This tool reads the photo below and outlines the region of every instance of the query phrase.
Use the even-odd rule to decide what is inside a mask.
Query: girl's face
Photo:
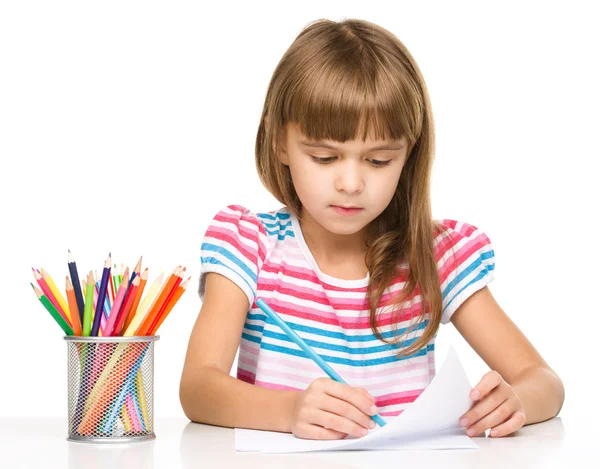
[[[331,233],[340,234],[354,234],[362,229],[383,212],[390,202],[394,194],[407,158],[407,137],[395,141],[355,140],[342,143],[326,140],[317,142],[311,141],[301,133],[298,124],[287,123],[285,147],[278,156],[279,160],[290,168],[293,184],[303,206],[303,211]],[[353,206],[361,209],[348,214],[343,214],[335,210],[333,206]]]

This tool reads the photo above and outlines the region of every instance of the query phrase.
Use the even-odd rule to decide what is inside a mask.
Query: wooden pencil
[[[103,315],[103,311],[105,304],[106,293],[108,285],[108,281],[111,274],[110,268],[112,260],[111,259],[111,254],[110,252],[106,260],[105,260],[98,296],[91,334],[93,336],[98,336],[100,326]]]
[[[40,270],[42,276],[58,302],[62,310],[70,323],[72,322],[69,309],[66,301],[62,294],[49,274],[42,268]]]
[[[92,313],[94,305],[94,295],[95,283],[92,270],[91,269],[87,277],[86,290],[85,288],[86,294],[85,300],[84,321],[82,327],[83,336],[90,336],[92,325]]]
[[[147,282],[148,276],[148,268],[146,268],[140,276],[141,281],[139,287],[136,292],[136,295],[130,308],[125,319],[125,323],[123,327],[123,331],[126,331],[136,314],[137,308],[139,304],[143,291]]]
[[[158,297],[157,293],[163,281],[164,273],[163,271],[155,280],[150,287],[147,293],[141,303],[129,325],[123,335],[126,336],[133,336],[139,326],[144,319]]]
[[[68,250],[68,268],[71,276],[73,288],[75,295],[77,305],[79,314],[79,321],[81,325],[83,323],[84,303],[83,294],[81,288],[80,281],[76,264],[75,260],[70,250]]]
[[[46,282],[46,281],[38,270],[32,268],[35,279],[42,291],[46,297],[51,303],[57,311],[63,318],[71,328],[71,322],[63,311],[61,307]]]
[[[118,318],[121,307],[125,298],[128,287],[129,268],[127,268],[123,277],[122,281],[119,285],[116,298],[111,310],[108,320],[106,324],[105,330],[103,330],[103,336],[109,336],[114,335],[113,332],[114,326]]]
[[[148,335],[152,336],[156,334],[162,323],[168,315],[183,293],[186,289],[189,283],[191,276],[177,288],[177,290],[169,302],[169,303],[160,317],[156,324],[153,326]]]
[[[66,279],[65,291],[67,296],[67,299],[71,313],[72,323],[74,335],[81,336],[82,330],[80,320],[80,316],[77,302],[74,290],[73,285],[68,275],[67,274]]]
[[[112,333],[112,335],[117,336],[121,335],[121,333],[125,319],[132,304],[134,299],[141,280],[138,275],[133,281],[128,289],[125,299],[115,323]]]
[[[139,336],[145,335],[150,327],[164,302],[171,292],[174,285],[180,277],[178,275],[180,267],[178,266],[166,281],[157,298],[150,310],[139,326],[134,335]]]
[[[73,331],[69,325],[65,320],[58,312],[52,303],[48,299],[41,290],[31,283],[30,283],[35,292],[37,297],[54,319],[64,331],[66,335],[73,336]]]

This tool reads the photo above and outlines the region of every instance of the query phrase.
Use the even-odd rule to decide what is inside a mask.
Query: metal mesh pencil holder
[[[68,347],[68,440],[82,442],[107,443],[142,441],[155,438],[154,429],[153,397],[154,383],[154,343],[160,336],[118,337],[95,337],[65,336]]]

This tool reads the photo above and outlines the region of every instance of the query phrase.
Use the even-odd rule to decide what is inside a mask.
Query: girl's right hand
[[[293,407],[291,428],[294,435],[299,438],[325,440],[342,439],[351,434],[358,437],[366,435],[369,429],[375,428],[375,422],[369,417],[376,414],[375,399],[363,388],[355,387],[326,378],[319,378],[311,382],[308,388],[298,394]]]

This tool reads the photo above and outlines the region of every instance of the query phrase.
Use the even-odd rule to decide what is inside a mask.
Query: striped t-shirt
[[[415,318],[419,316],[421,299],[417,289],[400,315],[393,313],[397,325],[393,327],[391,308],[385,305],[391,296],[399,293],[407,279],[407,265],[400,263],[398,273],[382,295],[377,312],[378,324],[384,339],[401,335],[412,325],[414,331],[398,345],[389,345],[378,339],[371,331],[366,293],[369,277],[353,280],[338,279],[322,272],[306,244],[298,220],[286,206],[274,211],[255,213],[240,205],[229,205],[218,212],[210,222],[201,246],[200,299],[204,297],[206,273],[217,272],[232,280],[246,293],[249,304],[241,339],[238,358],[237,379],[263,387],[288,390],[305,390],[314,379],[327,376],[254,302],[260,297],[350,385],[363,387],[375,397],[380,416],[397,416],[420,395],[435,376],[434,346],[435,336],[420,350],[407,357],[396,357],[398,351],[414,342],[422,333],[430,318],[430,311],[415,331]],[[487,234],[468,223],[445,219],[440,221],[446,230],[436,236],[434,243],[443,299],[442,324],[446,324],[459,305],[472,294],[493,280],[494,252]]]

